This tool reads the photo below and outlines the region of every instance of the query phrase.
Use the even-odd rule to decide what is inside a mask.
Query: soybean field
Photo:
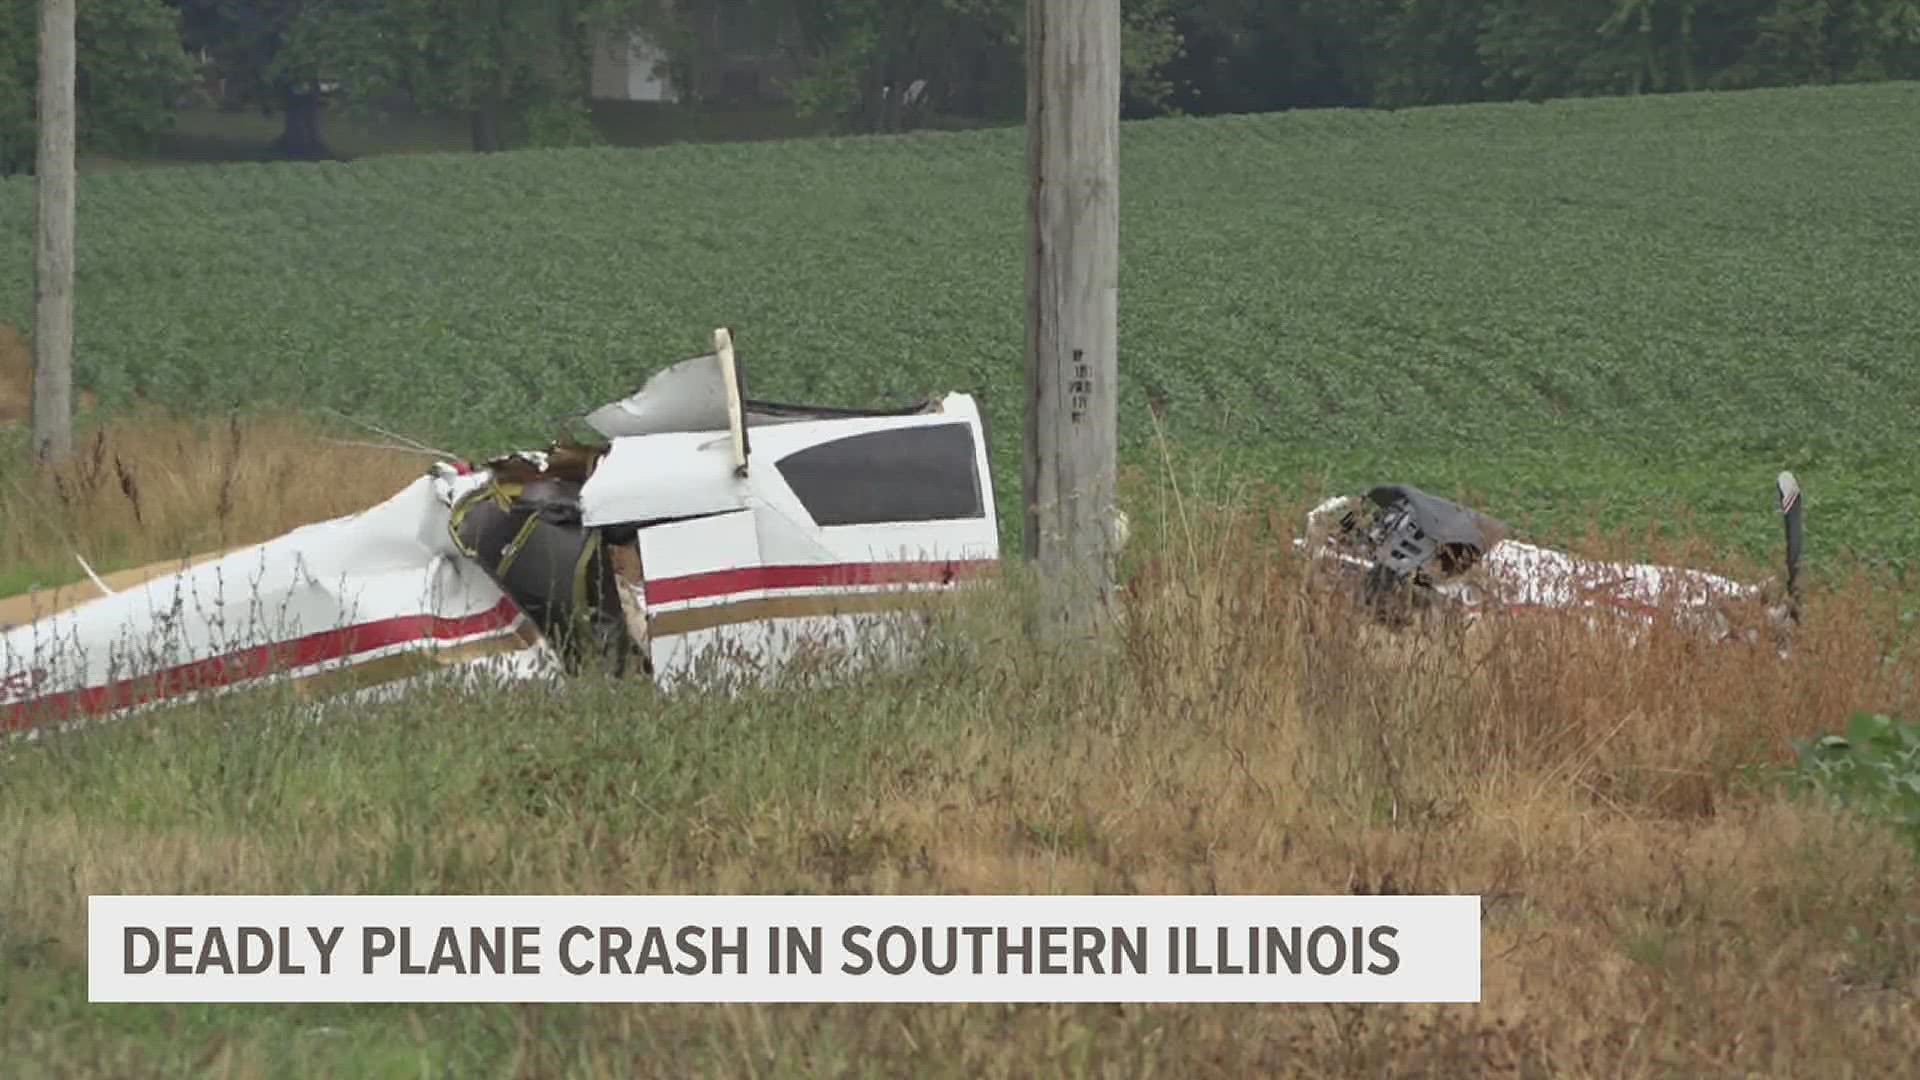
[[[1920,476],[1913,453],[1920,394],[1920,84],[1381,111],[1334,111],[1128,123],[1122,134],[1121,427],[1128,464],[1157,468],[1154,407],[1173,445],[1225,454],[1250,475],[1315,489],[1396,481],[1467,499],[1545,539],[1594,519],[1616,526],[1689,517],[1729,545],[1770,553],[1779,533],[1768,503],[1775,472],[1792,467],[1806,487],[1813,560],[1844,550],[1903,564],[1920,553]],[[713,326],[732,327],[755,397],[869,406],[965,389],[983,396],[992,424],[1000,508],[1016,530],[1023,392],[1024,133],[1002,130],[883,138],[391,157],[348,163],[187,166],[84,177],[79,194],[76,377],[109,408],[141,397],[206,410],[264,402],[325,406],[470,454],[543,444],[562,418],[632,389],[660,365],[702,351]],[[31,329],[33,181],[0,182],[0,320]]]

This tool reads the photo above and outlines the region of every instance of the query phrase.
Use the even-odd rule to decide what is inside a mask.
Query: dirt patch
[[[0,322],[0,424],[27,422],[31,398],[32,364],[31,351],[27,339],[11,324]]]
[[[30,340],[10,323],[0,322],[0,425],[28,423],[31,407],[33,359]],[[96,405],[95,395],[82,388],[76,388],[76,413],[90,413]]]

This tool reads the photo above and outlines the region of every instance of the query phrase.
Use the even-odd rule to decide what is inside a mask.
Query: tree
[[[1364,33],[1367,62],[1359,77],[1371,104],[1393,108],[1480,101],[1490,97],[1489,73],[1478,48],[1487,0],[1374,0],[1371,27]]]
[[[539,145],[575,144],[593,140],[588,106],[591,56],[598,38],[628,33],[652,6],[639,0],[391,0],[379,5],[346,5],[336,9],[328,30],[336,70],[353,102],[364,103],[391,95],[403,96],[426,111],[466,116],[474,151],[488,152],[524,141]]]
[[[1197,113],[1262,112],[1281,108],[1358,105],[1367,103],[1361,50],[1374,24],[1382,19],[1376,0],[1171,0],[1168,12],[1184,43],[1183,54],[1166,72],[1177,85],[1173,100],[1182,110]]]
[[[1142,118],[1172,112],[1175,87],[1167,69],[1184,54],[1184,40],[1173,18],[1174,0],[1122,0],[1121,54],[1120,61],[1121,96],[1123,115]]]
[[[781,92],[804,114],[832,117],[853,131],[888,132],[917,127],[936,113],[978,119],[1017,120],[1024,112],[1026,0],[707,0],[647,1],[639,5],[641,26],[669,52],[681,84],[695,87],[736,56],[748,55],[781,69]],[[1170,11],[1176,0],[1122,0],[1122,102],[1133,116],[1165,112],[1173,89],[1162,73],[1181,46]]]
[[[1718,85],[1736,87],[1914,78],[1920,75],[1920,0],[1772,0],[1753,21],[1751,44],[1717,81]]]
[[[340,50],[328,31],[329,21],[340,7],[355,7],[360,0],[340,4],[319,0],[171,0],[181,12],[183,41],[190,49],[207,54],[224,81],[229,101],[283,116],[283,130],[272,146],[278,156],[313,161],[333,156],[322,138],[319,121],[331,74],[326,68]]]
[[[171,123],[176,102],[191,82],[192,63],[180,43],[178,14],[161,0],[86,0],[76,6],[76,85],[77,149],[81,152],[109,152],[139,148]],[[39,0],[0,0],[0,176],[33,170],[38,78]]]

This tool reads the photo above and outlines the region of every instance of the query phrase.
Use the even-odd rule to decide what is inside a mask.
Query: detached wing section
[[[300,691],[320,696],[405,681],[453,666],[483,665],[523,676],[549,669],[553,657],[518,609],[476,566],[457,556],[446,527],[450,503],[466,480],[447,471],[423,478],[369,511],[319,523],[61,611],[52,611],[7,631],[0,645],[0,729],[14,731],[216,693],[271,677],[289,678]]]
[[[1387,484],[1370,489],[1364,500],[1348,497],[1327,500],[1308,514],[1307,536],[1295,542],[1298,549],[1365,582],[1363,594],[1375,599],[1410,583],[1416,598],[1443,598],[1476,615],[1483,613],[1573,612],[1596,628],[1626,616],[1628,626],[1648,625],[1667,615],[1705,626],[1718,638],[1729,632],[1724,605],[1754,600],[1761,588],[1698,569],[1594,560],[1506,538],[1506,524],[1472,509],[1403,484]],[[1783,509],[1797,504],[1797,487],[1788,475],[1779,482]],[[1789,573],[1797,563],[1796,520],[1789,519]]]

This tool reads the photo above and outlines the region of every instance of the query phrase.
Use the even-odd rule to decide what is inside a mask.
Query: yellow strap
[[[530,514],[512,540],[503,551],[501,560],[493,570],[496,577],[504,578],[512,564],[538,525],[540,520],[537,514]]]
[[[467,558],[478,559],[477,551],[468,547],[460,538],[460,527],[467,513],[478,501],[486,496],[486,489],[480,489],[463,497],[455,503],[452,509],[447,527],[450,539],[456,548]]]
[[[574,620],[576,632],[582,632],[582,641],[590,636],[591,623],[587,584],[588,568],[594,555],[599,551],[602,535],[597,529],[590,533],[575,567],[572,584],[572,596],[574,604]]]
[[[518,495],[523,486],[518,483],[503,483],[492,480],[487,486],[469,493],[456,502],[452,508],[448,524],[449,535],[457,549],[466,557],[478,559],[478,551],[469,547],[459,538],[459,530],[467,513],[482,499],[491,499],[502,511],[511,512],[513,498]]]

